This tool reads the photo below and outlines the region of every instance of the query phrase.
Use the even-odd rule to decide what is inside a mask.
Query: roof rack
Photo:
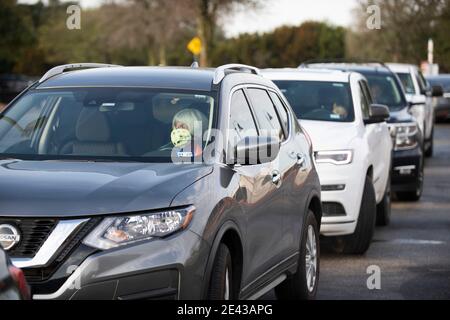
[[[39,81],[39,83],[41,83],[49,79],[50,78],[63,73],[70,70],[77,69],[97,68],[112,67],[121,67],[118,65],[107,64],[93,63],[78,63],[76,64],[70,64],[62,65],[55,67],[51,69],[46,73],[44,75]]]
[[[358,58],[352,59],[343,59],[337,58],[335,59],[316,59],[308,60],[302,63],[299,67],[300,68],[308,68],[308,65],[313,64],[328,64],[333,63],[340,64],[338,63],[345,64],[343,63],[366,64],[377,64],[383,67],[387,67],[385,63],[381,61],[377,60],[373,60],[357,59]]]
[[[258,68],[251,66],[240,64],[227,64],[216,68],[214,78],[214,82],[213,80],[214,86],[218,84],[223,80],[225,76],[227,71],[249,72],[256,75],[260,75],[260,72]]]

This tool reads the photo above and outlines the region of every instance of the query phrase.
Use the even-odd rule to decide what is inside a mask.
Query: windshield
[[[388,106],[392,110],[396,110],[403,109],[407,104],[406,99],[404,95],[400,84],[394,76],[379,74],[365,74],[368,81],[374,101],[374,102],[378,104],[382,104]]]
[[[309,81],[274,81],[289,101],[298,118],[304,120],[312,120],[338,122],[350,122],[354,121],[354,115],[353,104],[350,89],[348,83]]]
[[[211,93],[174,90],[119,88],[75,88],[71,89],[32,90],[0,115],[0,156],[13,158],[38,159],[71,159],[164,162],[171,161],[174,151],[186,156],[199,156],[208,141],[208,132],[212,130],[215,106],[215,99]]]
[[[415,94],[415,90],[414,86],[413,79],[410,73],[397,73],[397,74],[400,79],[407,94]]]

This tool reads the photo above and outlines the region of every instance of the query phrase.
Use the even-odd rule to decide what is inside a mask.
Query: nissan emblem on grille
[[[15,227],[11,225],[3,224],[4,225],[0,225],[0,245],[7,251],[11,249],[15,246],[20,242],[20,236],[19,232]]]

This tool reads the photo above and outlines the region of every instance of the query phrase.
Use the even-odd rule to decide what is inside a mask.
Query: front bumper
[[[317,165],[317,170],[319,175],[319,179],[322,187],[321,198],[323,203],[328,203],[337,204],[343,207],[344,214],[336,215],[329,215],[329,213],[324,211],[321,226],[321,234],[325,236],[337,236],[353,234],[355,230],[359,214],[364,186],[364,182],[362,178],[365,178],[365,173],[362,166],[356,159],[352,164],[339,166],[323,163]],[[345,185],[345,189],[338,191],[324,191],[325,186]]]
[[[157,239],[93,254],[83,261],[56,291],[46,294],[35,294],[32,299],[45,300],[82,300],[89,299],[93,300],[160,299],[203,299],[203,287],[198,284],[204,283],[204,276],[207,258],[210,250],[209,245],[193,232],[188,230],[164,239]]]
[[[408,192],[415,191],[419,183],[419,174],[422,169],[423,163],[423,153],[420,147],[410,150],[394,151],[393,159],[392,178],[391,183],[393,192]]]

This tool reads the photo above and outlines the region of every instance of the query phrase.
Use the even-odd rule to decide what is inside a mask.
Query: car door
[[[386,183],[386,174],[390,167],[390,154],[388,153],[390,149],[384,138],[383,130],[386,130],[386,123],[365,124],[365,129],[366,141],[368,141],[369,146],[371,163],[373,166],[373,181],[378,201],[383,196]],[[368,84],[365,80],[360,80],[359,82],[361,105],[363,119],[368,119],[370,115],[370,105],[373,103]]]
[[[282,125],[278,114],[267,90],[262,88],[246,88],[245,92],[249,99],[251,107],[254,113],[256,122],[261,136],[274,136],[279,138],[281,142],[279,155],[276,159],[267,165],[267,170],[264,174],[271,184],[271,193],[267,195],[263,202],[264,206],[251,217],[248,225],[249,235],[248,239],[249,243],[249,257],[253,263],[257,263],[265,267],[259,271],[266,271],[278,264],[286,258],[293,241],[289,236],[285,234],[287,218],[289,207],[289,200],[285,197],[289,183],[292,168],[297,161],[289,157],[288,148],[286,144],[286,134]],[[261,245],[268,232],[278,235],[275,237],[269,237],[272,242],[266,247]],[[271,252],[267,249],[272,248]]]
[[[309,175],[313,167],[312,161],[309,155],[309,151],[310,146],[306,137],[299,127],[296,117],[275,91],[269,91],[269,94],[275,106],[284,129],[286,138],[282,145],[282,151],[280,154],[280,161],[283,173],[283,184],[282,188],[284,198],[285,214],[286,217],[282,241],[286,244],[287,255],[297,252],[299,247],[302,225],[305,214],[310,189],[307,185]]]
[[[418,94],[424,95],[425,99],[425,110],[424,108],[425,116],[425,128],[424,137],[427,139],[431,138],[434,125],[434,115],[433,102],[433,98],[431,94],[431,88],[429,84],[420,71],[417,71],[416,75],[417,81],[419,85],[420,93]]]
[[[247,227],[245,231],[244,252],[244,267],[242,278],[244,286],[252,283],[279,261],[281,261],[282,252],[282,245],[280,240],[282,235],[282,220],[278,210],[280,195],[279,187],[273,182],[272,172],[274,171],[273,163],[251,165],[235,165],[232,170],[239,176],[239,189],[236,193],[235,199],[242,209],[246,217]],[[246,137],[259,135],[259,130],[256,123],[254,114],[250,108],[247,98],[243,90],[239,89],[233,93],[231,100],[228,142],[229,150],[234,150],[237,143]]]

